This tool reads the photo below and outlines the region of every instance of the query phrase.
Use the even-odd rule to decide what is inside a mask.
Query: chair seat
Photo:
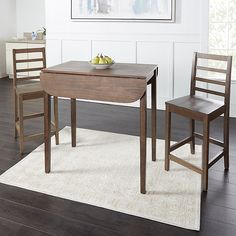
[[[191,113],[196,114],[196,113],[200,116],[211,115],[215,113],[220,114],[218,113],[224,112],[224,104],[222,101],[212,100],[214,99],[205,98],[198,96],[192,96],[188,95],[188,96],[181,97],[167,102],[165,103],[173,107],[174,105],[174,111],[181,110],[181,114],[185,110],[191,117]]]
[[[42,94],[42,96],[44,92],[41,86],[40,82],[35,82],[37,83],[32,83],[20,85],[17,86],[16,91],[17,95],[22,95],[33,94],[37,93],[38,94]]]

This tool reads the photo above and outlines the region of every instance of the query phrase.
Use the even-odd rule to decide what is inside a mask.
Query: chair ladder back
[[[196,70],[197,62],[197,54],[195,51],[193,58],[192,67],[191,78],[190,93],[191,96],[195,95],[196,80],[195,80],[197,69]]]
[[[230,116],[229,115],[230,103],[230,99],[231,85],[231,81],[232,65],[232,56],[229,56],[227,62],[227,69],[226,80],[225,93],[226,97],[225,95],[225,99],[224,103],[225,101],[226,111],[226,115]]]
[[[39,74],[38,76],[29,76],[24,75],[18,76],[19,73],[39,72],[46,67],[46,57],[45,48],[43,47],[41,48],[35,48],[17,49],[13,49],[13,80],[14,87],[16,87],[18,83],[27,81],[28,80],[33,80],[38,79],[40,78]],[[33,62],[42,62],[40,66],[31,67],[28,65]],[[17,59],[17,55],[19,55],[20,54],[26,54],[28,58],[24,59]],[[32,57],[30,55],[33,53],[41,53],[41,55],[34,58],[30,58]],[[16,66],[21,64],[26,63],[26,65],[24,68],[20,69],[16,68],[18,67]]]
[[[230,93],[231,77],[232,60],[232,56],[226,56],[210,54],[200,53],[195,52],[194,55],[192,68],[191,83],[190,96],[195,95],[196,91],[219,96],[224,97],[224,102],[225,104],[229,104]],[[199,66],[198,63],[198,59],[201,59],[219,61],[226,62],[226,69],[222,69],[206,66]],[[197,72],[198,70],[202,71],[215,72],[226,75],[224,81],[221,80],[205,78],[201,76],[197,76]],[[204,83],[217,85],[224,86],[224,92],[220,92],[215,90],[200,87],[196,85],[196,82],[202,82]]]

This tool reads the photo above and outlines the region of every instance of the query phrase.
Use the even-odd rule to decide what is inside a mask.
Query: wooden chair
[[[13,49],[13,67],[14,71],[13,84],[14,99],[15,111],[14,109],[15,117],[15,139],[19,134],[20,153],[23,154],[24,148],[24,142],[29,141],[36,138],[43,137],[43,133],[39,133],[28,135],[24,135],[24,121],[30,119],[36,118],[44,116],[44,112],[24,115],[24,101],[28,100],[27,101],[35,99],[44,98],[44,92],[40,84],[40,71],[47,66],[46,65],[45,48],[30,48],[26,49]],[[55,134],[56,144],[59,144],[58,121],[58,98],[54,96],[54,123],[52,122],[53,128],[53,134]]]
[[[188,168],[202,175],[203,183],[203,190],[207,192],[208,186],[208,169],[224,156],[224,163],[226,171],[229,167],[229,120],[230,98],[231,74],[232,60],[232,56],[226,56],[198,53],[194,53],[192,70],[190,95],[182,97],[166,102],[166,107],[165,150],[165,170],[169,172],[170,160],[171,160]],[[171,115],[173,112],[190,119],[190,136],[171,146],[170,144],[171,136]],[[175,155],[170,153],[185,144],[190,143],[191,153],[195,154],[195,138],[199,138],[203,140],[202,157],[202,169],[181,159]],[[210,122],[224,113],[224,131],[223,142],[209,136],[209,128]],[[217,145],[221,147],[222,151],[209,162],[209,143]],[[197,91],[208,94],[212,94],[218,96],[223,97],[223,102],[205,97],[195,95]],[[212,79],[207,76],[198,76],[199,71],[201,73],[213,73],[224,76],[224,80]],[[214,66],[198,65],[201,61],[225,64],[225,68],[224,69]],[[202,121],[203,123],[203,134],[195,132],[195,120]],[[223,88],[223,92],[216,91],[216,89],[211,89],[212,86]],[[201,86],[205,83],[205,87]]]

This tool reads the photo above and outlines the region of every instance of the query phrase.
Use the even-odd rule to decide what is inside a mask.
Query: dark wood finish
[[[206,117],[203,121],[203,136],[202,153],[202,175],[203,181],[202,183],[203,187],[203,191],[207,191],[208,187],[208,172],[209,154],[209,134],[210,132],[209,127],[210,127],[209,123],[209,119]]]
[[[20,152],[22,155],[24,148],[24,132],[23,117],[23,96],[19,96],[18,99],[19,106],[18,104],[19,110],[19,118],[18,116],[19,122],[19,136],[20,148]]]
[[[196,87],[195,86],[195,91],[201,91],[199,92],[209,93],[215,95],[224,97],[226,95],[224,93],[220,92],[214,91],[207,89]]]
[[[229,121],[230,103],[231,84],[231,75],[232,61],[232,57],[229,57],[227,60],[227,70],[229,73],[226,78],[226,82],[225,91],[226,95],[225,97],[225,101],[226,107],[225,105],[224,122],[224,135],[223,139],[224,145],[224,161],[225,169],[228,170],[229,168]]]
[[[221,159],[224,155],[224,151],[221,151],[221,152],[217,154],[214,158],[213,157],[211,161],[208,165],[208,169],[209,168],[212,166]]]
[[[194,154],[195,152],[195,134],[194,136],[195,132],[195,121],[194,119],[190,119],[190,135],[191,139],[190,141],[189,139],[190,143],[191,154]]]
[[[152,112],[152,161],[156,161],[156,132],[157,134],[156,127],[157,127],[156,122],[156,116],[157,102],[156,89],[157,83],[156,85],[157,70],[155,70],[154,75],[154,79],[152,79],[151,86],[151,94],[152,102],[151,100]]]
[[[174,144],[169,148],[171,152],[188,143],[192,141],[192,137],[188,137]]]
[[[201,66],[196,66],[197,71],[198,70],[201,70],[213,72],[221,73],[226,74],[227,72],[227,70],[214,68]]]
[[[17,73],[26,72],[40,71],[45,67],[34,67],[36,68],[31,68],[21,69],[17,69],[16,71]]]
[[[141,193],[144,194],[146,193],[146,146],[147,128],[147,121],[146,104],[147,102],[146,93],[146,91],[140,100],[140,185]]]
[[[75,98],[71,98],[71,133],[72,147],[76,147],[76,100]]]
[[[201,169],[198,167],[184,160],[183,160],[172,154],[169,154],[169,160],[175,161],[177,163],[181,165],[186,167],[187,168],[192,170],[200,174],[204,174],[203,173],[202,169]]]
[[[54,119],[55,135],[55,140],[57,146],[59,143],[59,124],[58,109],[58,97],[54,96]]]
[[[0,235],[22,235],[26,236],[39,235],[59,235],[64,236],[72,235],[95,236],[113,235],[134,236],[154,236],[158,235],[173,236],[179,235],[184,236],[229,236],[236,235],[236,203],[235,199],[236,193],[236,150],[235,146],[236,138],[236,119],[231,117],[230,124],[230,169],[226,172],[222,169],[223,158],[209,169],[209,183],[208,192],[202,194],[201,227],[201,232],[187,230],[153,221],[81,203],[55,197],[3,184],[0,184],[0,199],[1,203],[0,212]],[[78,116],[77,119],[77,127],[96,130],[139,136],[139,126],[140,112],[138,108],[77,101]],[[0,79],[0,151],[0,172],[2,173],[20,161],[19,148],[17,142],[11,137],[14,130],[14,119],[13,107],[14,101],[12,95],[12,81],[7,79]],[[189,135],[188,123],[188,119],[172,114],[172,140],[177,141],[181,139],[185,136]],[[69,100],[65,100],[59,99],[59,106],[60,128],[70,124],[70,104]],[[223,116],[211,122],[211,134],[218,139],[222,137]],[[158,110],[157,123],[157,138],[164,139],[165,112]],[[42,139],[25,143],[25,152],[31,152],[42,143]],[[42,123],[29,121],[29,133],[37,129],[41,129]],[[33,111],[38,106],[44,106],[37,101],[25,104],[25,108]],[[210,151],[213,156],[219,149],[213,144]],[[151,124],[148,123],[147,135],[151,138]],[[200,123],[196,121],[196,132],[202,129]],[[151,110],[147,110],[147,116],[151,117]],[[80,227],[80,231],[76,231],[74,227]],[[65,227],[70,224],[66,231],[65,233]],[[200,143],[196,138],[196,144]]]
[[[170,163],[169,155],[170,151],[171,132],[171,113],[169,109],[169,108],[168,104],[166,107],[165,116],[165,141],[166,139],[165,146],[165,170],[168,171],[169,171]]]
[[[202,174],[203,184],[203,190],[207,192],[208,186],[208,169],[224,156],[225,169],[229,169],[229,119],[230,97],[231,74],[232,62],[232,56],[223,56],[198,53],[194,53],[192,69],[191,82],[190,95],[179,98],[166,102],[166,114],[167,114],[165,158],[165,169],[169,171],[169,164],[170,160],[174,161],[198,173]],[[192,165],[171,154],[172,151],[190,141],[191,153],[195,153],[195,137],[201,138],[203,141],[202,156],[202,169]],[[170,133],[171,131],[170,122],[171,113],[175,113],[190,119],[190,137],[189,137],[178,143],[171,146],[170,143]],[[210,137],[210,122],[214,120],[224,113],[224,138],[223,142]],[[206,59],[222,61],[226,62],[227,66],[226,69],[207,67],[198,65],[198,59]],[[201,70],[220,73],[225,75],[224,81],[214,80],[206,78],[200,78],[196,76],[198,70]],[[224,87],[224,92],[220,92],[213,90],[202,88],[196,86],[196,81],[220,85]],[[216,155],[214,159],[209,163],[209,143],[212,143],[221,147],[223,146],[223,151]],[[196,96],[196,91],[198,91],[224,97],[224,101],[220,102],[212,99]],[[195,133],[195,120],[203,121],[203,134]]]
[[[16,60],[16,63],[21,63],[34,62],[43,61],[43,59],[41,58],[35,58],[33,59],[26,59]]]
[[[201,82],[209,83],[212,84],[221,85],[225,86],[225,82],[220,81],[216,80],[209,79],[197,77],[195,77],[195,80]]]
[[[219,146],[224,147],[224,143],[223,142],[213,138],[209,138],[209,142],[211,143]],[[194,133],[193,135],[198,138],[201,139],[203,139],[203,135],[199,133],[195,132]]]
[[[82,61],[71,61],[64,63],[51,67],[44,69],[43,72],[50,73],[72,74],[83,75],[88,76],[86,75],[94,76],[107,77],[126,78],[145,79],[148,84],[149,82],[153,76],[153,71],[157,70],[157,65],[145,64],[123,63],[116,63],[111,67],[109,69],[101,70],[94,69],[88,62]]]
[[[150,65],[119,63],[114,64],[110,69],[102,70],[96,70],[86,62],[71,61],[53,67],[44,69],[41,78],[42,85],[46,92],[52,95],[84,99],[127,103],[137,101],[144,93],[146,85],[150,81],[153,76],[153,72],[157,69],[157,65]],[[55,80],[57,83],[57,89],[54,88]],[[78,79],[74,80],[75,74]]]
[[[18,73],[27,72],[36,72],[40,73],[40,71],[46,67],[46,63],[45,48],[34,48],[30,49],[13,49],[13,68],[14,72],[13,85],[13,90],[15,105],[15,138],[17,138],[17,132],[19,135],[20,153],[23,154],[24,150],[24,142],[34,140],[32,139],[43,137],[43,133],[38,133],[30,135],[25,135],[24,128],[24,120],[34,119],[42,116],[45,114],[42,112],[38,112],[34,114],[25,115],[23,107],[24,107],[24,101],[38,99],[44,97],[44,92],[39,81],[36,81],[41,77],[37,76],[23,76]],[[59,139],[58,134],[59,136],[58,123],[58,114],[57,99],[55,96],[54,101],[54,115],[55,119],[54,130],[57,145],[59,143]],[[26,59],[17,59],[18,56],[23,54],[26,55],[32,53],[40,53],[40,57],[39,55],[38,58]],[[33,68],[29,66],[31,64],[26,64],[25,68],[18,69],[18,66],[24,63],[29,63],[31,62],[41,62],[42,66]]]
[[[50,172],[51,166],[51,135],[50,137],[51,131],[51,97],[49,94],[45,93],[44,96],[44,133],[45,151],[45,172],[48,173]]]
[[[156,87],[157,65],[129,64],[117,63],[109,69],[103,70],[95,70],[86,62],[81,62],[71,61],[53,67],[44,69],[40,76],[41,85],[46,93],[55,96],[66,97],[71,98],[71,111],[72,147],[76,147],[76,98],[83,99],[96,100],[114,102],[124,102],[126,103],[133,102],[141,98],[140,103],[140,168],[140,192],[145,194],[146,190],[146,125],[146,92],[147,84],[152,84],[152,125],[156,126]],[[153,136],[152,141],[152,160],[156,160],[156,127],[153,127],[152,132]],[[47,146],[45,156],[46,169],[50,170],[48,158],[51,158],[50,144],[47,144]],[[50,112],[47,108],[44,112]],[[45,137],[45,144],[48,140]],[[49,132],[46,129],[45,132]]]
[[[112,77],[101,77],[85,75],[79,75],[54,73],[45,73],[41,73],[41,83],[46,92],[54,96],[58,96],[92,100],[115,102],[128,103],[133,102],[139,99],[143,94],[145,90],[146,85],[146,81],[143,79],[128,78]],[[55,80],[57,85],[55,90]],[[77,79],[75,81],[75,75]],[[133,86],[135,83],[135,87]]]

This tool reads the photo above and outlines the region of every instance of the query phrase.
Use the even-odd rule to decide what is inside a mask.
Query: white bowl
[[[100,64],[94,64],[90,62],[92,61],[89,61],[89,64],[96,69],[106,69],[112,66],[115,62],[113,61],[112,63]]]

